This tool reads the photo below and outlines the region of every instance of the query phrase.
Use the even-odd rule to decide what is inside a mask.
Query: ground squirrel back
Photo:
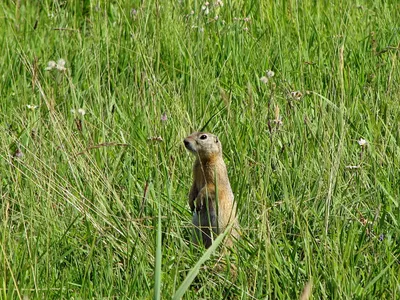
[[[189,205],[193,215],[192,219],[195,229],[193,239],[196,244],[202,242],[207,249],[212,243],[213,239],[212,234],[218,234],[224,231],[229,224],[233,223],[232,230],[226,240],[228,246],[232,245],[232,237],[239,238],[239,225],[236,213],[236,205],[222,154],[222,146],[217,136],[210,133],[196,132],[184,139],[185,146],[196,158],[193,167],[193,183],[189,195]]]

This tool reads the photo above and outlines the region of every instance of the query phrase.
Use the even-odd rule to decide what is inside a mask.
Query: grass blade
[[[155,274],[154,295],[153,299],[155,300],[159,300],[160,299],[161,289],[161,273],[162,253],[161,247],[162,245],[162,233],[161,228],[162,230],[161,223],[161,208],[159,207],[158,217],[157,238],[156,255]]]
[[[231,228],[232,224],[231,225],[227,227],[223,234],[219,235],[217,238],[198,261],[195,265],[191,270],[183,282],[173,296],[172,299],[175,300],[181,299],[184,294],[190,286],[193,281],[196,277],[199,272],[200,268],[210,257],[213,252],[217,249],[219,245]]]

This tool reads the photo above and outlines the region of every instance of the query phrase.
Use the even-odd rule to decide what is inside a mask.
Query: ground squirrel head
[[[222,155],[222,148],[221,143],[216,135],[209,133],[199,132],[195,132],[189,136],[184,139],[185,146],[190,152],[199,157],[202,161],[211,159]]]

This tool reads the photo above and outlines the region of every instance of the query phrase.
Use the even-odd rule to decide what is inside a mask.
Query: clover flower
[[[56,62],[51,60],[50,62],[49,60],[47,67],[44,69],[47,71],[49,71],[53,69],[54,67],[55,69],[57,65]]]
[[[28,108],[28,109],[33,111],[39,107],[36,105],[31,105],[29,104],[25,106]]]
[[[82,108],[78,108],[80,109],[72,109],[70,110],[71,114],[76,115],[74,114],[78,114],[82,116],[83,117],[86,113],[86,111]]]
[[[66,63],[64,59],[63,60],[62,58],[57,61],[56,69],[60,71],[64,71],[66,70],[65,66],[65,62]]]
[[[271,78],[276,74],[271,70],[267,70],[266,72],[266,76],[269,78]]]
[[[46,71],[50,71],[54,69],[56,69],[61,72],[66,71],[65,64],[66,63],[64,59],[60,58],[57,62],[53,61],[54,60],[49,61],[46,68],[45,69]]]
[[[368,143],[365,139],[361,138],[356,142],[362,147],[363,147],[367,145]]]

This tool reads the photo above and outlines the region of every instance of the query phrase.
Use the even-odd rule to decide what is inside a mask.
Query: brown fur
[[[226,240],[225,245],[232,246],[232,237],[239,238],[239,225],[236,214],[236,205],[222,154],[222,146],[217,136],[209,133],[196,132],[184,139],[185,147],[197,157],[193,167],[193,183],[189,195],[189,205],[193,213],[192,221],[195,226],[194,241],[197,245],[200,240],[207,248],[212,244],[213,239],[213,234],[217,235],[224,231],[229,224],[233,223],[232,230]]]

